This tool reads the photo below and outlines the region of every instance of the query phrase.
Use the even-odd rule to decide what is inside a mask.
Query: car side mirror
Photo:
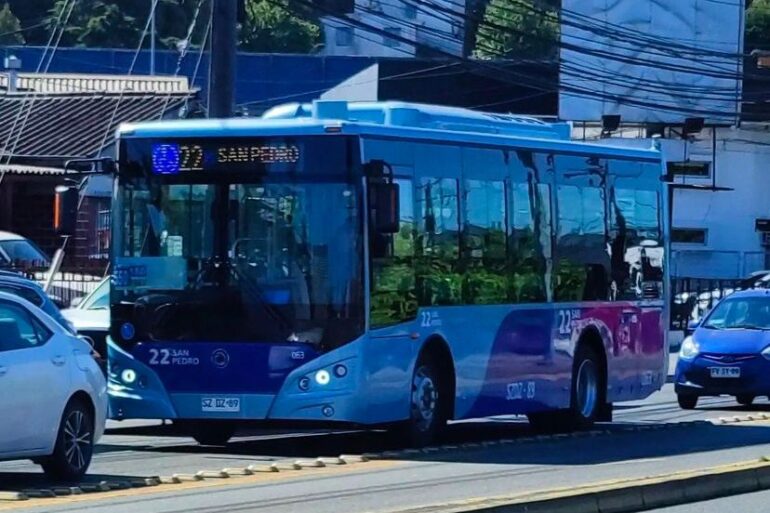
[[[75,308],[81,304],[83,300],[83,296],[79,296],[71,299],[70,304],[70,308]]]
[[[700,323],[700,321],[690,320],[692,321],[689,321],[685,330],[685,336],[688,336],[692,334],[699,327]]]

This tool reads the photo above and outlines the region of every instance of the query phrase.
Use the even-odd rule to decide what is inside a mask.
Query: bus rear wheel
[[[591,428],[596,421],[611,418],[611,405],[606,403],[604,390],[605,376],[603,367],[599,358],[594,350],[587,345],[581,344],[576,352],[573,366],[570,407],[564,410],[537,412],[528,415],[529,422],[536,431],[550,433],[565,432]]]
[[[604,370],[598,356],[590,346],[581,343],[578,348],[575,356],[573,368],[570,407],[567,413],[567,421],[569,429],[574,430],[591,428],[597,420],[605,403],[604,382],[605,384]]]
[[[392,431],[396,442],[400,445],[406,445],[410,447],[424,447],[433,442],[446,423],[447,419],[445,390],[442,378],[434,359],[427,355],[423,355],[417,362],[411,383],[410,404],[410,417],[406,422],[398,424]]]
[[[234,435],[237,429],[237,424],[231,421],[182,421],[178,423],[184,432],[190,436],[201,445],[212,446],[225,446]]]

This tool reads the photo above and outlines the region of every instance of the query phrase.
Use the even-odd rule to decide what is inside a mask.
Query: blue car
[[[686,409],[694,409],[701,396],[734,395],[739,404],[748,406],[759,396],[770,396],[770,289],[755,289],[737,292],[721,300],[711,312],[698,324],[693,333],[682,342],[675,377],[675,389],[680,407]]]

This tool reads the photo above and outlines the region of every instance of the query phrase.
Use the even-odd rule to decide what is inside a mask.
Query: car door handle
[[[66,362],[66,360],[64,356],[58,355],[53,357],[52,356],[51,362],[56,366],[63,366]]]
[[[1,377],[7,374],[7,368],[5,367],[0,367],[0,377]]]

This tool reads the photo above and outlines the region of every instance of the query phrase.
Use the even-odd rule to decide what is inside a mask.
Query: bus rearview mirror
[[[77,188],[66,186],[59,186],[55,187],[53,224],[55,232],[59,235],[68,236],[74,236],[77,222],[77,214],[79,199],[79,192]]]
[[[381,233],[393,234],[399,231],[400,210],[399,197],[399,186],[395,183],[371,183],[369,199],[370,217],[371,221],[376,232]]]

